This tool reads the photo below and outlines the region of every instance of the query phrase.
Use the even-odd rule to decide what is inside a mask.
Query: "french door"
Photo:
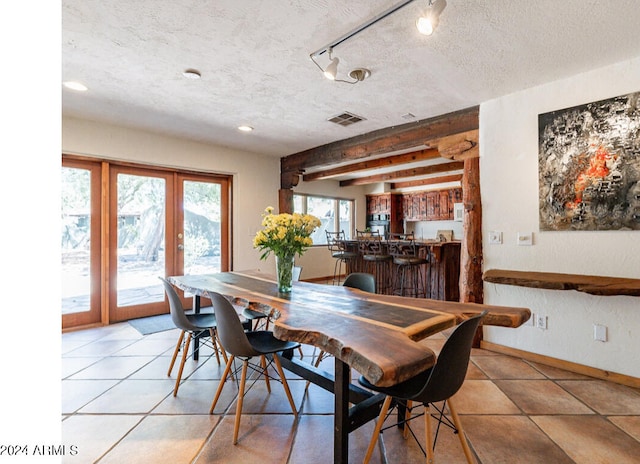
[[[61,175],[61,291],[62,328],[98,323],[101,319],[100,282],[101,260],[101,163],[75,160],[64,160]]]
[[[81,213],[82,223],[90,215],[93,228],[85,233],[94,250],[90,260],[91,266],[85,266],[87,279],[94,284],[76,289],[76,300],[90,300],[84,308],[72,307],[63,297],[63,327],[94,323],[119,321],[168,312],[163,288],[158,276],[225,271],[229,269],[229,200],[230,182],[227,176],[210,176],[96,162],[98,174],[89,187],[75,179],[81,175],[75,172],[67,192],[81,192],[80,197],[91,197],[91,213]],[[63,282],[70,282],[71,269],[63,265]],[[79,169],[72,163],[63,162],[63,180],[69,169]]]

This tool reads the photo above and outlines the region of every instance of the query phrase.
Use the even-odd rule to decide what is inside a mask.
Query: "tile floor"
[[[63,462],[86,463],[256,463],[323,464],[332,462],[332,396],[312,384],[305,394],[305,381],[289,373],[289,383],[299,414],[295,420],[281,386],[272,382],[272,394],[267,394],[263,381],[256,382],[246,397],[238,444],[231,443],[237,389],[234,381],[227,384],[212,416],[208,412],[223,369],[204,348],[198,363],[190,359],[187,363],[178,396],[171,396],[177,367],[170,378],[166,373],[178,332],[174,330],[143,336],[127,323],[62,334],[62,442],[79,446],[79,455],[65,457]],[[457,407],[474,453],[483,464],[512,463],[640,463],[640,390],[481,350],[474,350],[465,383],[456,397]],[[397,428],[391,428],[382,435],[372,461],[376,463],[411,463],[425,461],[414,439],[403,440]],[[442,429],[438,438],[436,449],[437,462],[451,464],[465,462],[458,438],[448,429]],[[374,425],[370,422],[350,435],[350,462],[361,463]],[[437,351],[445,340],[443,334],[422,341]],[[418,437],[423,437],[422,419],[413,426]],[[314,349],[304,346],[305,358],[312,360]],[[333,370],[333,361],[323,361],[324,369]]]

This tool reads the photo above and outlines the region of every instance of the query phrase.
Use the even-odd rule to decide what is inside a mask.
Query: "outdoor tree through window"
[[[344,231],[347,239],[352,238],[353,234],[354,215],[353,200],[301,194],[294,194],[294,212],[302,214],[311,214],[319,218],[321,222],[321,226],[315,231],[312,237],[314,245],[322,245],[327,243],[326,238],[326,232]]]

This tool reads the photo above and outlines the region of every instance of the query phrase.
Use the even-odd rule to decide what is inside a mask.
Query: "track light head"
[[[336,78],[337,73],[337,69],[339,62],[339,58],[335,57],[336,58],[332,58],[330,63],[324,70],[324,75],[327,79],[331,80],[335,80]]]
[[[440,15],[446,6],[446,0],[429,0],[429,4],[425,14],[416,20],[416,26],[419,32],[424,35],[432,35],[438,24]]]

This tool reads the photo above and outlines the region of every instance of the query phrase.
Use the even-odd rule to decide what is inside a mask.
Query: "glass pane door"
[[[100,165],[96,163],[76,162],[64,162],[61,171],[61,275],[62,279],[61,306],[63,328],[80,325],[100,322],[100,282],[99,278],[100,264]]]
[[[230,181],[228,177],[199,176],[194,174],[179,174],[177,178],[177,185],[176,206],[177,210],[175,236],[176,234],[175,274],[197,274],[229,271],[229,201]],[[183,303],[186,308],[192,308],[191,294],[185,293]],[[203,305],[209,305],[208,300],[203,300]]]
[[[196,274],[220,272],[221,268],[222,240],[221,227],[221,184],[188,180],[183,180],[183,235],[178,233],[178,250],[183,252],[183,274]]]
[[[111,247],[110,320],[115,321],[144,316],[164,312],[164,290],[158,277],[166,275],[168,260],[166,238],[168,200],[171,196],[172,174],[149,171],[124,167],[111,169],[111,209],[110,213]]]

